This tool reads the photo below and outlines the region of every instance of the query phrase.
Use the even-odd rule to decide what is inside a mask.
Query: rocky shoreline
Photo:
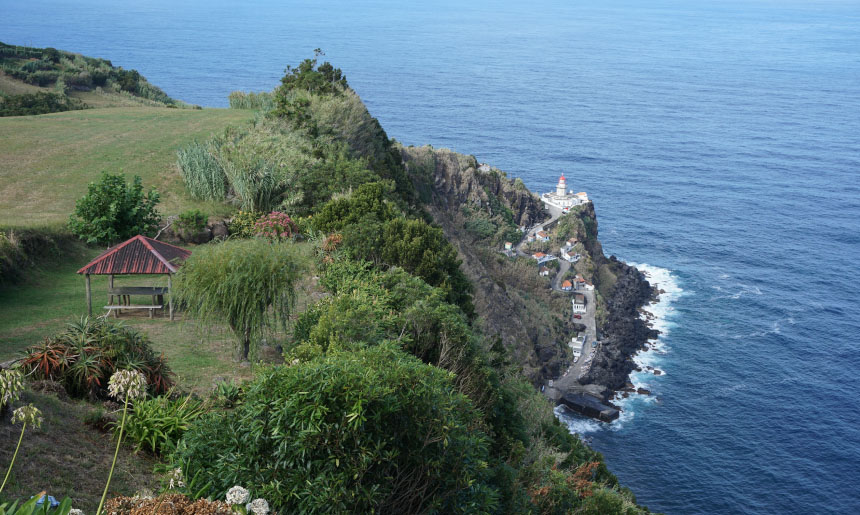
[[[584,385],[590,384],[603,386],[602,399],[607,402],[619,391],[630,390],[632,386],[629,380],[630,374],[638,368],[632,357],[646,346],[648,341],[657,337],[659,332],[649,327],[648,322],[642,319],[641,308],[651,302],[656,301],[657,295],[641,271],[616,259],[613,255],[609,260],[621,270],[611,296],[606,300],[609,313],[605,324],[600,328],[601,344],[595,353],[590,369],[581,379],[580,383]]]

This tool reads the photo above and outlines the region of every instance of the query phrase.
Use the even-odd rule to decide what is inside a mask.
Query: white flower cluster
[[[246,505],[246,511],[255,515],[267,515],[269,512],[269,506],[266,500],[261,498],[258,498],[247,504]]]
[[[248,490],[242,487],[237,485],[229,489],[226,495],[226,503],[232,505],[243,504],[249,499],[250,495]]]
[[[181,468],[177,468],[172,470],[170,474],[168,486],[169,489],[180,488],[185,486],[183,479],[183,474]]]
[[[43,421],[40,410],[31,404],[27,406],[19,407],[13,411],[12,422],[14,424],[20,421],[24,422],[25,425],[32,425],[39,429]]]
[[[123,400],[124,396],[127,394],[129,401],[146,396],[146,380],[142,373],[134,370],[119,370],[112,375],[109,381],[108,391],[109,395],[119,400]]]
[[[74,508],[69,511],[68,515],[84,515],[84,512],[80,509],[79,509]]]
[[[0,406],[10,404],[18,399],[23,388],[23,373],[17,369],[8,369],[4,370],[0,370]]]

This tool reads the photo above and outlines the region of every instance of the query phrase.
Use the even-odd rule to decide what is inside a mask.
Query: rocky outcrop
[[[492,212],[495,204],[490,197],[494,197],[512,212],[515,223],[520,226],[530,226],[548,217],[538,196],[531,192],[521,183],[507,178],[503,171],[493,168],[482,172],[475,157],[456,153],[446,149],[434,149],[428,145],[424,147],[401,147],[401,153],[408,172],[420,194],[433,205],[441,209],[459,211],[462,206],[470,204],[477,204]]]
[[[616,281],[607,300],[608,317],[601,328],[601,343],[594,355],[590,369],[579,381],[583,383],[599,384],[613,391],[625,389],[630,374],[636,367],[632,357],[648,339],[657,337],[657,331],[650,328],[640,319],[638,309],[652,298],[653,290],[641,272],[612,256],[608,259]]]
[[[160,232],[156,239],[170,243],[181,244],[203,244],[218,238],[226,238],[229,234],[228,225],[225,220],[215,220],[200,228],[193,230],[176,227],[175,220],[168,219],[168,224]]]

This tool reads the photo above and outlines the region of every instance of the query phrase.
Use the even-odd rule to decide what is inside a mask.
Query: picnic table
[[[149,310],[149,315],[152,319],[155,309],[163,309],[164,303],[164,294],[168,292],[168,288],[164,287],[134,286],[125,286],[123,287],[112,287],[108,288],[109,300],[109,304],[104,308],[108,310],[108,314],[113,313],[116,318],[122,309],[145,309]],[[135,304],[131,304],[131,296],[149,296],[151,299],[151,304],[145,305]],[[114,303],[114,297],[117,297],[117,304]]]

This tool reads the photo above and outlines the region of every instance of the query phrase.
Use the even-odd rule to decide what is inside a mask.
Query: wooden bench
[[[112,311],[117,318],[117,314],[120,310],[141,309],[149,309],[149,317],[153,318],[154,311],[157,309],[162,309],[164,305],[143,305],[123,304],[121,305],[112,305],[104,306],[104,308],[108,310],[108,316]]]

